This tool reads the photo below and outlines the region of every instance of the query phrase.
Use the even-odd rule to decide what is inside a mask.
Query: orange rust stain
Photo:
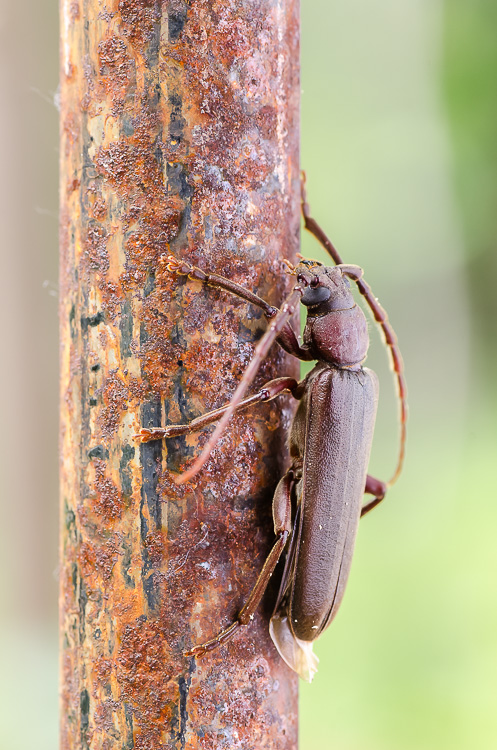
[[[119,539],[117,535],[113,535],[108,539],[98,539],[98,541],[86,542],[81,543],[79,555],[79,561],[82,575],[89,582],[93,581],[94,585],[88,588],[98,588],[99,582],[104,585],[109,583],[112,577],[115,566],[119,559],[120,553]]]
[[[106,521],[111,521],[120,518],[123,510],[124,504],[122,494],[117,486],[106,476],[107,462],[100,460],[94,460],[95,468],[95,474],[94,487],[96,491],[96,497],[93,506],[95,513],[100,516]]]
[[[153,33],[155,25],[159,16],[157,0],[119,0],[118,6],[124,34],[133,42],[133,46],[138,49],[146,45]]]
[[[65,139],[66,156],[69,156],[79,136],[79,126],[80,128],[79,120],[76,114],[72,112],[68,112],[64,118],[62,125],[63,129],[64,129]]]
[[[144,617],[125,626],[121,634],[116,660],[116,676],[121,689],[121,698],[132,707],[134,719],[137,729],[135,736],[135,747],[150,750],[155,747],[163,747],[161,740],[165,726],[170,725],[172,714],[172,706],[177,698],[178,687],[176,683],[169,679],[164,669],[165,653],[164,641],[159,626],[150,625]],[[177,671],[181,666],[177,664],[171,666]]]
[[[79,3],[75,0],[69,4],[69,16],[71,20],[73,23],[78,20],[80,19],[80,10]]]
[[[104,440],[109,441],[114,435],[120,424],[122,417],[122,412],[127,409],[130,398],[130,390],[128,384],[122,374],[115,370],[111,370],[102,387],[102,395],[103,407],[99,414],[99,427]]]
[[[112,114],[117,117],[124,109],[126,93],[129,86],[129,79],[134,73],[134,62],[128,54],[128,49],[126,43],[115,34],[111,34],[98,44],[98,49],[99,69],[100,79],[108,95],[111,95],[113,99]]]
[[[108,232],[103,226],[99,224],[92,223],[87,226],[85,241],[85,248],[88,258],[88,262],[89,270],[100,271],[104,274],[108,271],[109,265],[107,250]]]

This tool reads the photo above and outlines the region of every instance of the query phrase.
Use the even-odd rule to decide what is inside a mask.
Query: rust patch
[[[120,0],[118,6],[123,32],[132,41],[135,48],[139,50],[144,48],[153,35],[160,17],[160,4],[155,0]]]
[[[103,407],[100,412],[99,417],[99,425],[103,438],[107,441],[111,440],[115,433],[121,421],[122,411],[127,410],[130,399],[130,388],[123,376],[124,375],[115,370],[110,372],[102,389],[102,395]]]
[[[108,271],[109,263],[107,248],[108,233],[102,225],[94,223],[89,223],[86,230],[85,245],[88,258],[88,265],[90,270],[96,271],[101,270],[104,274]]]
[[[117,115],[123,110],[130,77],[134,74],[134,67],[133,60],[128,56],[126,43],[115,34],[111,34],[98,45],[99,75],[107,94],[111,95],[114,101],[112,109],[112,114]]]
[[[121,493],[117,486],[106,476],[106,462],[97,460],[95,462],[95,472],[94,487],[96,491],[96,497],[93,506],[95,513],[107,521],[111,521],[120,518],[124,505]]]
[[[113,535],[110,539],[106,539],[93,540],[87,543],[83,542],[80,547],[79,558],[82,573],[85,579],[89,581],[93,581],[96,588],[100,585],[105,585],[109,583],[112,577],[115,566],[119,558],[120,553],[118,536]]]

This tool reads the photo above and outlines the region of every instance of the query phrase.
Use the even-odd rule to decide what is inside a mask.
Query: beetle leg
[[[212,287],[224,290],[261,308],[266,316],[272,319],[277,313],[279,309],[271,305],[254,293],[242,286],[225,277],[205,272],[201,269],[185,261],[177,259],[174,256],[171,255],[161,258],[161,263],[165,264],[168,270],[179,275],[185,275],[192,280],[200,281]]]
[[[315,359],[314,355],[304,346],[299,343],[297,336],[289,322],[283,328],[276,340],[281,347],[288,353],[303,361],[310,361]]]
[[[280,481],[275,491],[273,502],[273,517],[276,537],[276,541],[265,561],[263,567],[246,603],[240,611],[235,622],[212,639],[185,652],[185,656],[191,656],[200,657],[231,639],[239,628],[250,623],[260,603],[274,570],[285,547],[289,536],[292,530],[291,519],[291,494],[294,483],[294,475],[291,469]]]
[[[245,393],[255,378],[260,366],[272,345],[293,315],[304,291],[303,282],[295,285],[275,317],[271,320],[265,333],[255,347],[254,354],[241,379],[230,403],[214,431],[207,442],[201,454],[195,461],[192,466],[175,480],[177,484],[182,484],[192,479],[204,465],[224,430],[232,415],[244,397]]]
[[[164,428],[142,428],[134,437],[139,439],[143,443],[155,440],[174,437],[194,432],[220,419],[229,407],[229,404],[199,417],[184,425],[170,425]],[[254,404],[273,400],[283,393],[290,392],[296,398],[300,398],[298,391],[299,383],[292,377],[282,377],[269,381],[263,385],[258,393],[245,399],[238,404],[236,411],[244,410]]]
[[[361,517],[377,506],[384,498],[387,490],[387,484],[367,474],[365,490],[365,493],[373,495],[373,499],[364,505],[361,509]]]
[[[212,287],[224,290],[262,309],[265,316],[269,320],[275,317],[279,311],[279,308],[272,306],[253,292],[225,277],[214,274],[209,274],[185,261],[181,261],[170,255],[161,260],[170,271],[179,275],[184,275],[193,280],[200,281]],[[310,361],[314,358],[305,347],[300,346],[297,336],[290,323],[286,323],[277,338],[278,342],[286,352],[304,361]]]

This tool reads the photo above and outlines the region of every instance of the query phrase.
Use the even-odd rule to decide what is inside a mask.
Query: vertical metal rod
[[[228,645],[197,661],[183,657],[184,650],[216,634],[236,614],[255,580],[272,541],[271,497],[286,460],[285,433],[291,417],[290,402],[272,403],[236,417],[201,474],[190,484],[177,488],[172,479],[199,450],[204,434],[138,446],[132,437],[139,427],[186,421],[225,403],[231,396],[266,324],[258,310],[222,294],[170,276],[157,263],[167,251],[242,283],[277,305],[287,290],[280,259],[296,255],[299,239],[298,112],[299,104],[299,20],[296,0],[61,0],[61,463],[61,749],[256,748],[297,748],[296,678],[278,656],[267,634],[271,595],[252,623]],[[281,374],[296,376],[295,365],[275,346],[260,374],[260,382]]]

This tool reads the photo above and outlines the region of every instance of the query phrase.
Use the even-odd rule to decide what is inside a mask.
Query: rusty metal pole
[[[202,473],[189,485],[177,487],[172,480],[198,452],[206,434],[140,445],[132,437],[139,427],[184,422],[228,401],[266,324],[259,311],[228,296],[171,276],[157,264],[166,251],[243,283],[276,305],[284,298],[286,282],[280,258],[293,257],[298,249],[299,221],[298,193],[299,21],[296,0],[61,0],[61,618],[62,713],[61,748],[158,750],[162,748],[297,748],[296,678],[278,656],[267,634],[271,595],[253,622],[229,644],[197,661],[183,656],[184,650],[212,636],[231,621],[244,602],[273,540],[270,498],[286,459],[285,436],[291,414],[290,401],[269,404],[235,418]],[[257,382],[283,374],[296,375],[295,365],[275,346]]]

